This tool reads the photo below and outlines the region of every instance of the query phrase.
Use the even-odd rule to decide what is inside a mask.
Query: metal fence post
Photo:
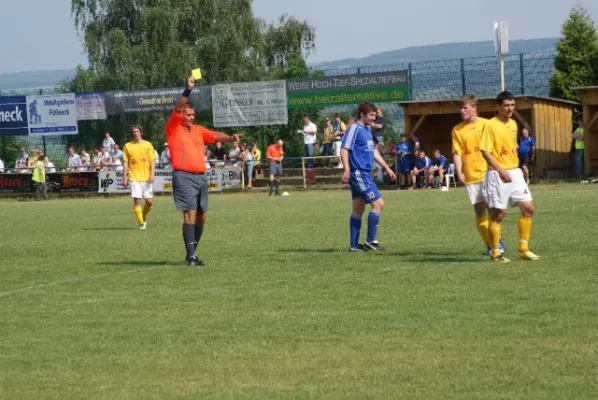
[[[462,90],[462,95],[465,95],[466,93],[466,82],[465,73],[464,58],[461,58],[460,61],[461,76]]]
[[[413,100],[413,87],[412,76],[413,66],[411,61],[408,65],[408,75],[409,95],[409,100]]]
[[[525,54],[521,53],[519,63],[520,61],[520,77],[521,93],[524,94],[525,94],[525,86],[524,65],[523,63],[524,59],[524,55]]]

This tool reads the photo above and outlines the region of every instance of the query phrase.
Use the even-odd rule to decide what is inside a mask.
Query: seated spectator
[[[417,159],[416,157],[415,165],[411,172],[411,178],[413,185],[410,189],[416,189],[418,179],[422,180],[422,187],[424,187],[427,174],[429,169],[431,165],[431,160],[426,155],[422,149],[418,154]]]
[[[121,165],[124,161],[124,155],[118,144],[114,144],[113,146],[113,150],[110,154],[111,158],[113,156],[115,156],[120,159],[121,163]]]
[[[81,150],[81,156],[80,156],[83,168],[82,169],[83,171],[90,170],[91,164],[91,158],[89,154],[86,151],[85,147],[82,147]]]
[[[20,156],[16,159],[15,166],[16,172],[23,173],[27,172],[29,156],[28,157],[27,153],[24,148],[20,148]]]
[[[111,159],[111,161],[109,165],[109,169],[115,171],[123,171],[123,164],[120,159],[115,155],[113,155]]]
[[[222,143],[218,142],[217,141],[216,146],[216,147],[214,151],[214,155],[216,160],[226,161],[228,159],[228,155],[226,151],[222,146]],[[217,167],[221,167],[225,166],[225,163],[216,163],[215,166]]]
[[[212,167],[209,161],[211,160],[213,156],[212,153],[206,145],[205,150],[205,161],[206,169],[208,169],[212,168]]]
[[[241,165],[240,160],[241,148],[240,150],[239,143],[236,141],[232,143],[232,146],[228,153],[228,160],[233,162],[232,166],[239,166]]]
[[[405,133],[400,134],[400,143],[396,146],[395,151],[397,163],[397,168],[399,183],[400,188],[404,188],[407,186],[411,186],[411,172],[413,168],[412,159],[413,150],[413,146],[411,142],[407,140],[407,137]]]
[[[437,177],[439,178],[438,187],[443,186],[444,178],[445,173],[449,170],[449,164],[447,159],[440,153],[439,149],[435,149],[434,152],[433,158],[431,161],[431,165],[429,169],[428,178],[428,187],[430,188],[434,186],[434,178]]]
[[[66,170],[68,172],[73,172],[77,171],[81,166],[82,168],[82,164],[80,156],[75,153],[75,150],[73,146],[70,146],[68,150],[68,166]]]
[[[102,169],[104,156],[103,153],[102,148],[98,146],[99,147],[95,147],[95,155],[93,159],[93,166],[95,171],[99,171]]]
[[[44,159],[44,164],[46,169],[46,173],[55,173],[56,171],[55,165],[46,157]]]
[[[163,168],[167,169],[171,167],[171,159],[169,147],[167,142],[165,142],[164,145],[164,149],[161,154],[160,159],[162,168]]]

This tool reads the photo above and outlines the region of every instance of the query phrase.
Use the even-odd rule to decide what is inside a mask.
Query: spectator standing
[[[78,171],[76,170],[82,166],[82,164],[80,156],[75,153],[75,150],[73,146],[70,146],[68,150],[68,167],[66,171],[71,172]]]
[[[279,189],[280,178],[282,174],[282,162],[284,158],[283,141],[279,140],[274,144],[270,145],[267,149],[267,157],[269,162],[270,186],[269,196],[272,196],[273,192],[273,189],[275,189],[275,196],[280,196]]]
[[[17,169],[17,172],[21,172],[22,173],[27,172],[29,157],[26,152],[24,148],[20,148],[20,155],[16,160],[15,165],[15,169]]]
[[[584,132],[585,134],[582,115],[578,119],[578,128],[572,133],[572,137],[574,141],[575,154],[576,158],[576,174],[577,178],[583,178],[584,172],[584,151],[585,147],[584,142]]]
[[[334,137],[334,129],[330,120],[326,118],[326,126],[324,130],[323,141],[323,150],[321,156],[332,156],[332,148]],[[330,164],[330,159],[327,158],[324,163],[327,168]]]
[[[413,167],[412,157],[413,153],[413,145],[411,141],[407,140],[407,137],[405,133],[401,133],[400,138],[400,143],[396,147],[397,170],[399,175],[399,187],[405,188],[406,186],[410,186],[411,182],[411,171]]]
[[[115,142],[114,140],[111,136],[109,131],[106,131],[105,133],[105,137],[103,141],[103,148],[104,152],[108,152],[109,154],[113,149],[114,144],[115,146]]]
[[[377,106],[376,111],[376,117],[371,126],[372,132],[372,136],[377,139],[379,143],[383,145],[384,141],[384,137],[386,122],[383,116],[383,112],[381,108]]]
[[[45,156],[42,155],[38,157],[34,166],[32,180],[35,183],[36,189],[35,201],[41,201],[42,195],[45,200],[48,198],[47,193],[46,174],[44,162]]]
[[[529,131],[524,127],[522,130],[522,135],[518,141],[518,149],[519,167],[523,172],[525,181],[529,186],[530,178],[530,173],[528,165],[534,162],[535,155],[536,145],[534,138],[529,135]]]
[[[302,131],[301,131],[304,136],[304,157],[314,157],[314,146],[317,140],[316,136],[317,132],[317,128],[315,124],[311,120],[310,115],[304,115],[304,126]],[[314,162],[313,158],[309,158],[307,162],[307,168],[314,168]]]
[[[333,125],[334,140],[333,143],[333,154],[340,159],[337,168],[343,168],[341,159],[340,158],[340,152],[342,139],[346,130],[346,125],[341,119],[340,114],[335,114],[335,121]]]
[[[241,146],[241,151],[240,158],[244,164],[244,170],[245,176],[247,183],[247,189],[252,189],[252,179],[254,164],[252,153],[249,149],[247,143],[243,143]]]
[[[168,148],[168,143],[164,143],[164,148],[161,154],[160,159],[162,167],[163,168],[170,168],[171,164],[171,159],[169,147]]]
[[[0,158],[0,173],[3,173],[4,171],[4,163]]]

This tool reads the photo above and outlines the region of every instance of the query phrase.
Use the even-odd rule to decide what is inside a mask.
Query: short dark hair
[[[341,116],[337,113],[335,113],[334,116],[336,118]]]
[[[44,161],[45,157],[43,154],[38,157],[38,161]]]
[[[496,104],[500,105],[506,100],[514,100],[515,98],[513,94],[511,92],[507,91],[504,91],[499,93],[496,99]]]
[[[194,104],[190,102],[188,102],[185,104],[185,108],[193,109],[194,111]]]
[[[310,116],[311,115],[305,114],[304,117],[305,118],[311,119]]]
[[[358,116],[363,114],[364,115],[374,111],[374,107],[373,104],[366,102],[362,103],[358,106],[357,114]]]
[[[143,136],[143,129],[141,125],[137,124],[133,124],[130,129],[130,131],[131,135],[134,129],[139,129],[140,132]]]

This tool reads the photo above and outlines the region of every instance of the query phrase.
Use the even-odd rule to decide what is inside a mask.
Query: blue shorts
[[[409,173],[413,168],[410,156],[405,156],[398,159],[398,173],[404,173],[402,174]]]
[[[371,173],[364,171],[359,170],[355,170],[350,172],[350,180],[349,182],[351,187],[352,197],[354,199],[361,197],[363,198],[366,204],[374,202],[382,197],[372,177]]]

